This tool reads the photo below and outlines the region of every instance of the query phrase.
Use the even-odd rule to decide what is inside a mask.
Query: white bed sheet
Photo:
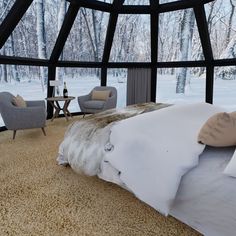
[[[203,234],[207,236],[232,236],[236,235],[236,179],[223,174],[223,170],[230,160],[234,152],[235,148],[213,148],[207,147],[200,157],[200,162],[198,166],[186,174],[182,179],[175,201],[174,205],[170,212],[171,215]],[[102,162],[101,169],[102,170],[98,177],[107,181],[113,182],[129,190],[119,178],[119,172],[107,162]]]
[[[206,149],[200,157],[200,161],[199,166],[195,168],[183,177],[176,197],[174,206],[169,214],[171,215],[207,236],[232,236],[236,235],[236,179],[223,174],[224,169],[230,160],[234,152],[235,148],[213,148],[207,147]]]

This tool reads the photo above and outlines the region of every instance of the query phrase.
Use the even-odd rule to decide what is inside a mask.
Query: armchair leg
[[[41,128],[44,135],[45,137],[46,135],[46,133],[44,127]]]
[[[14,130],[13,133],[13,141],[15,138],[16,134],[16,130]]]

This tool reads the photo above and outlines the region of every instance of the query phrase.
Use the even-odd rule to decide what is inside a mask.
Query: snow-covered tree
[[[67,2],[64,0],[60,0],[59,10],[57,20],[57,32],[58,34],[61,28],[66,14],[67,8]],[[56,79],[62,81],[63,75],[63,70],[62,70],[59,68],[57,68],[56,71]],[[60,93],[58,86],[56,92],[58,96]],[[63,50],[60,56],[60,59],[63,59]]]
[[[56,37],[64,18],[68,2],[65,0],[35,0],[29,8],[5,44],[0,51],[0,55],[17,56],[32,58],[49,58],[56,41]],[[184,20],[189,17],[184,10],[175,11],[159,14],[158,60],[163,62],[168,61],[191,60],[205,60],[202,51],[202,46],[199,39],[198,29],[194,23],[191,27],[187,23],[183,24]],[[60,60],[85,61],[101,61],[104,45],[109,16],[108,13],[84,8],[80,8],[78,15],[72,29],[62,53]],[[150,15],[126,14],[119,15],[116,30],[111,52],[110,61],[119,62],[136,62],[140,61],[149,63],[151,54],[150,41]],[[234,0],[216,0],[205,5],[205,6],[212,46],[215,58],[235,58],[235,50],[236,18]],[[10,82],[16,80],[21,80],[21,81],[41,78],[44,85],[47,78],[47,71],[42,68],[39,76],[39,69],[31,66],[24,66],[0,65],[0,81]],[[157,71],[163,74],[178,74],[178,82],[177,91],[183,92],[185,81],[185,75],[189,76],[185,69],[163,68]],[[218,78],[229,79],[234,78],[234,67],[222,67],[216,68],[216,74]],[[93,68],[85,68],[78,70],[74,68],[69,69],[63,68],[62,73],[70,72],[72,77],[78,74],[98,74],[100,70],[96,70]],[[0,24],[14,3],[14,0],[0,0]],[[149,4],[149,0],[126,0],[124,4]],[[201,75],[205,73],[204,68],[194,68],[188,71]],[[174,0],[160,0],[160,3],[170,2]],[[102,1],[112,3],[114,0],[104,0]],[[117,70],[114,74],[119,74],[121,70]],[[58,73],[56,78],[63,78]]]
[[[194,13],[192,9],[185,9],[184,12],[183,17],[181,21],[180,34],[180,58],[179,56],[180,61],[188,61],[188,58],[190,58],[191,52],[191,48],[193,35],[194,19]],[[184,93],[185,91],[186,80],[187,74],[187,68],[180,68],[177,74],[176,94],[177,93]]]
[[[225,42],[225,48],[221,55],[220,54],[220,58],[224,59],[227,58],[236,58],[236,33],[233,34],[233,22],[235,11],[236,2],[232,0],[230,0],[230,6],[231,8],[229,16],[227,31]],[[217,78],[228,80],[236,79],[236,70],[235,66],[225,66],[227,67],[222,67],[218,68],[217,73]]]
[[[38,57],[41,59],[45,59],[47,58],[46,45],[45,20],[44,13],[45,15],[44,6],[44,0],[37,0],[36,3],[37,21],[37,28],[36,26],[37,32],[38,51]],[[47,72],[45,68],[43,67],[40,68],[41,81],[42,89],[44,89],[44,87],[47,83]]]

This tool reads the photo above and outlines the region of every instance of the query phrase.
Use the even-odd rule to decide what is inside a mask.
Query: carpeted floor
[[[86,235],[109,235],[114,236],[119,235],[126,236],[151,235],[160,236],[164,235],[179,236],[194,236],[199,234],[190,228],[171,217],[165,218],[154,210],[134,197],[132,194],[118,186],[103,181],[95,177],[88,177],[74,173],[69,167],[61,167],[56,164],[56,159],[58,146],[62,139],[67,126],[71,122],[66,122],[63,118],[48,122],[46,129],[47,135],[45,138],[40,129],[18,131],[16,140],[12,140],[12,132],[8,131],[0,133],[0,236],[11,235],[68,235],[72,236],[77,235],[81,236]],[[80,118],[72,118],[75,120]]]

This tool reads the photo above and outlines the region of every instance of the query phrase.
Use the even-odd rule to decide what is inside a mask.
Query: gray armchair
[[[5,92],[1,92],[0,95],[0,112],[3,120],[7,129],[9,130],[13,130],[13,139],[15,139],[16,131],[18,130],[36,128],[41,128],[45,136],[46,136],[45,130],[44,129],[46,122],[46,114],[45,103],[43,100],[37,101],[26,101],[27,107],[25,108],[15,106],[12,102],[14,97],[11,93]]]
[[[117,91],[115,87],[107,86],[108,87],[102,86],[97,86],[88,94],[83,96],[79,96],[78,98],[78,102],[81,110],[84,114],[84,115],[88,113],[95,113],[103,111],[109,109],[115,108],[117,103]],[[109,97],[106,101],[98,100],[93,100],[91,99],[93,90],[100,91],[108,90],[112,92],[111,93]]]

